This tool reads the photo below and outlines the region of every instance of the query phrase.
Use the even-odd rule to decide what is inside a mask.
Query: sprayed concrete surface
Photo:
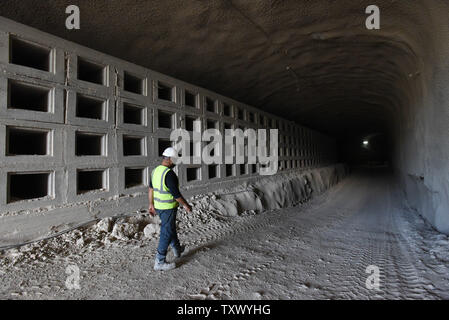
[[[401,203],[397,187],[390,174],[382,168],[371,172],[363,171],[354,173],[323,193],[317,194],[309,201],[313,189],[301,188],[305,192],[291,207],[264,211],[253,210],[239,211],[237,215],[228,214],[222,215],[216,210],[209,210],[211,201],[219,199],[232,191],[196,196],[193,200],[194,212],[191,216],[181,211],[179,218],[180,240],[188,245],[186,254],[176,261],[179,268],[167,273],[152,271],[158,223],[147,216],[139,216],[115,221],[103,220],[89,228],[69,233],[59,238],[5,252],[1,268],[0,297],[16,299],[62,299],[108,298],[167,299],[328,299],[420,299],[449,297],[447,248],[449,238],[436,232],[422,219],[415,215],[410,215]],[[365,268],[374,264],[380,268],[380,290],[368,290],[365,285],[368,275]],[[65,287],[67,266],[77,266],[80,271],[80,290],[70,290]],[[305,176],[300,174],[294,179],[286,177],[285,181],[295,181],[300,185]],[[338,182],[335,169],[333,184]],[[167,259],[174,260],[170,252]]]

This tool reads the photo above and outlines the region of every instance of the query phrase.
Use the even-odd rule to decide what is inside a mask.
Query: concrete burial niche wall
[[[152,169],[160,160],[161,151],[172,144],[169,139],[172,128],[192,128],[193,120],[200,120],[204,129],[212,121],[221,131],[227,128],[279,128],[279,158],[280,172],[325,166],[335,162],[335,144],[333,140],[321,134],[209,91],[89,49],[0,17],[0,247],[19,244],[45,237],[102,217],[134,212],[148,207],[147,193],[149,176]],[[258,165],[203,165],[181,165],[176,168],[182,188],[199,188],[228,181],[244,181],[258,177]]]

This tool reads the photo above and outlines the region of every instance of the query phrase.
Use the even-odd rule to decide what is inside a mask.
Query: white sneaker
[[[175,263],[160,262],[156,259],[155,261],[154,268],[155,271],[168,271],[173,269],[177,267],[176,266]]]

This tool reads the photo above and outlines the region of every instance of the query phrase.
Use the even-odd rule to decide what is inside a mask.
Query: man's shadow
[[[206,252],[219,246],[219,242],[213,242],[211,243],[204,244],[194,248],[190,249],[184,253],[181,257],[177,259],[176,263],[177,267],[179,267],[191,261],[196,254],[202,252]]]

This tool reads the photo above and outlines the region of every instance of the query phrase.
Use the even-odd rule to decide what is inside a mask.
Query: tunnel
[[[180,99],[186,108],[204,105],[204,114],[222,112],[219,116],[204,120],[205,128],[218,128],[231,112],[231,105],[197,93],[197,87],[255,108],[242,115],[249,123],[256,122],[256,112],[264,112],[267,119],[278,117],[310,131],[316,141],[328,141],[315,148],[322,158],[306,168],[317,170],[303,186],[292,180],[278,184],[272,176],[253,193],[246,188],[257,168],[250,165],[187,166],[182,176],[188,197],[217,190],[218,186],[200,183],[205,177],[219,186],[222,178],[238,176],[232,185],[235,198],[224,193],[220,201],[213,197],[198,204],[217,202],[213,217],[221,210],[228,212],[222,220],[239,215],[243,226],[234,227],[248,234],[255,228],[241,213],[285,209],[290,233],[311,238],[315,251],[305,251],[304,255],[315,258],[316,252],[326,252],[332,239],[347,243],[336,234],[348,232],[367,250],[352,248],[352,255],[358,274],[363,274],[369,264],[387,258],[384,282],[389,291],[375,296],[367,288],[355,293],[316,281],[304,280],[292,266],[282,270],[301,283],[297,286],[281,284],[279,289],[255,290],[264,279],[261,275],[250,296],[241,287],[232,292],[230,282],[198,290],[197,294],[183,295],[169,289],[163,297],[212,298],[291,298],[440,298],[449,298],[449,286],[424,278],[425,268],[440,268],[439,277],[448,267],[447,249],[449,229],[449,76],[449,3],[441,0],[358,1],[296,0],[245,1],[235,0],[205,1],[79,1],[80,29],[68,29],[66,25],[68,1],[4,0],[0,2],[0,16],[62,40],[42,36],[42,44],[31,46],[12,32],[10,64],[33,67],[33,77],[43,77],[44,84],[37,86],[13,75],[5,86],[10,95],[0,113],[0,121],[11,108],[19,116],[4,123],[5,140],[28,143],[34,131],[40,134],[36,153],[46,156],[66,157],[68,152],[41,146],[52,130],[52,145],[72,145],[75,153],[51,175],[55,182],[82,176],[78,183],[68,183],[63,192],[45,186],[41,192],[46,198],[53,197],[62,210],[54,222],[45,223],[59,226],[67,223],[71,208],[65,204],[91,202],[87,210],[81,209],[71,229],[92,220],[107,218],[90,190],[104,190],[102,198],[113,197],[127,189],[145,186],[151,175],[145,159],[153,150],[159,155],[172,144],[166,134],[178,126],[177,111],[169,106]],[[53,109],[59,96],[67,106],[67,114],[54,115],[73,126],[97,126],[95,130],[70,129],[59,139],[59,127],[32,129],[15,122],[24,109],[38,113],[32,121],[53,122],[39,115]],[[106,55],[94,61],[87,57],[77,57],[75,88],[68,88],[71,78],[53,80],[58,74],[49,61],[52,55],[61,55],[58,64],[70,66],[72,57],[57,50],[66,46],[77,55],[78,45],[91,49]],[[284,204],[301,204],[309,201],[322,208],[313,228],[296,227],[295,216]],[[164,107],[151,115],[137,95],[149,95],[151,91]],[[109,56],[137,65],[138,73],[109,68]],[[277,241],[286,230],[275,226],[279,220],[267,218],[259,223],[274,229],[270,240]],[[261,271],[289,260],[279,252],[267,263],[253,261]],[[193,131],[200,114],[192,111],[180,121],[187,131]],[[128,206],[136,196],[131,192],[129,197],[104,207],[106,211]],[[4,173],[7,178],[33,176],[25,161],[16,174]],[[117,77],[116,89],[128,92],[114,104],[109,90]],[[401,272],[408,278],[418,277],[422,282],[403,280],[388,284],[388,277]],[[24,190],[14,183],[14,197],[27,197],[40,191]],[[240,250],[245,254],[262,251],[255,240]],[[23,146],[12,146],[10,141],[9,152],[27,156],[30,152]],[[378,27],[369,28],[373,4],[378,10]],[[154,71],[160,79],[152,88],[145,77]],[[318,170],[337,164],[343,166],[328,175]],[[414,255],[415,249],[433,253],[429,260]],[[302,160],[292,160],[285,168],[292,169],[302,166]],[[155,132],[153,146],[145,135],[149,127]],[[314,200],[307,194],[309,189],[324,191]],[[171,78],[180,80],[185,87],[181,95]],[[222,271],[230,262],[224,258],[218,262]],[[303,146],[292,141],[294,155]],[[25,236],[13,245],[33,242]],[[315,284],[321,290],[324,294],[310,293]],[[251,269],[237,274],[236,279],[252,273]],[[362,275],[350,284],[366,283]],[[3,34],[7,32],[8,22],[1,21]],[[124,125],[119,128],[113,124],[114,116]],[[34,208],[32,200],[20,210]],[[50,52],[44,43],[51,43],[56,49]],[[336,274],[353,265],[348,261]],[[356,215],[350,212],[355,207],[364,213]],[[207,234],[209,230],[206,223],[200,231]],[[7,206],[9,193],[2,189]],[[118,106],[123,109],[123,115],[113,110]],[[322,234],[320,240],[313,239],[313,234]],[[50,90],[52,80],[60,83]],[[236,110],[236,127],[241,111]],[[114,225],[108,232],[120,232]],[[430,261],[426,266],[414,260]],[[53,72],[52,76],[41,76],[44,72]],[[149,199],[144,195],[139,206]],[[413,292],[414,285],[424,289]],[[214,251],[213,243],[205,252]],[[199,277],[199,271],[193,271],[193,277]],[[203,222],[213,218],[203,216]],[[56,231],[66,232],[66,227]]]

